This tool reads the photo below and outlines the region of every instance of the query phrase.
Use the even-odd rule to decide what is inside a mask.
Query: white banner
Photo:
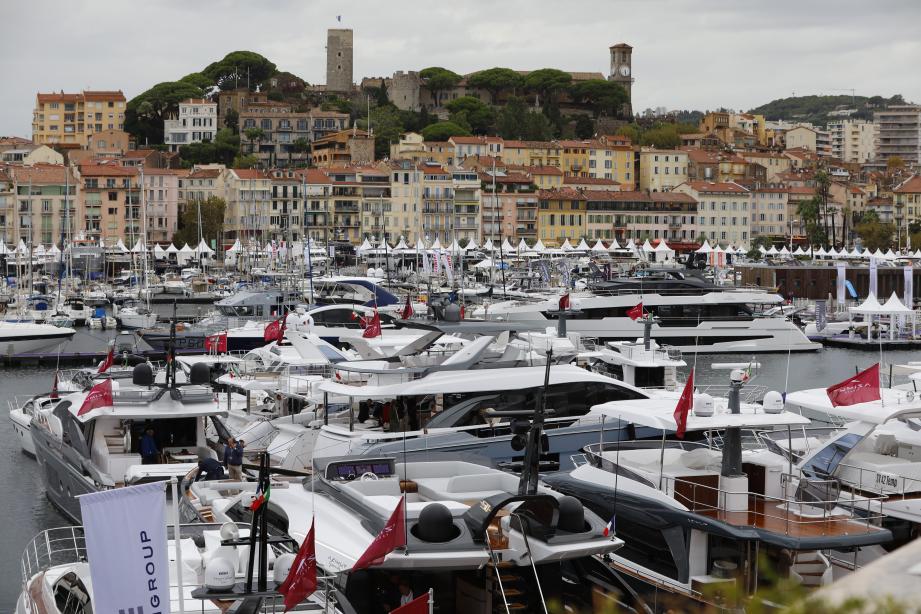
[[[431,275],[431,270],[429,258],[427,251],[423,250],[422,253],[422,258],[423,272],[427,275]]]
[[[906,265],[904,268],[904,283],[903,302],[906,307],[913,309],[913,265]]]
[[[846,290],[845,286],[846,276],[846,262],[836,262],[837,276],[837,281],[836,288],[837,292],[836,301],[840,309],[844,306],[846,299]]]
[[[449,284],[453,284],[453,266],[450,255],[445,251],[442,255],[442,261],[444,266],[444,270]]]
[[[93,611],[99,614],[170,614],[170,593],[165,511],[166,503],[164,482],[155,482],[136,486],[113,489],[80,497],[81,510],[85,533],[85,540],[93,587]]]
[[[873,295],[878,297],[877,292],[877,288],[878,268],[877,259],[872,256],[869,260],[869,293],[873,294]]]

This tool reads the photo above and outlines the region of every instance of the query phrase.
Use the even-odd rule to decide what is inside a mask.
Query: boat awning
[[[882,424],[894,419],[921,417],[921,396],[909,390],[890,389],[886,388],[880,389],[882,401],[874,401],[845,406],[833,407],[825,388],[817,388],[788,393],[786,400],[788,406],[793,405],[816,412],[841,418],[850,421],[859,421],[876,424]]]
[[[801,415],[785,411],[773,414],[765,412],[760,405],[742,404],[740,415],[730,413],[727,406],[715,399],[713,416],[696,416],[692,410],[688,416],[686,431],[721,430],[734,427],[743,428],[765,428],[779,426],[797,426],[810,424],[810,420]],[[614,419],[622,420],[633,424],[668,431],[678,430],[674,414],[677,399],[652,399],[610,402],[592,407],[592,412]],[[699,395],[695,395],[695,400],[699,399]]]

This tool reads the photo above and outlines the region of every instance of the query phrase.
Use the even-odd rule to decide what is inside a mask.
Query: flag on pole
[[[114,402],[112,388],[112,379],[107,379],[92,387],[82,403],[77,415],[79,417],[91,411],[96,408],[103,407],[112,406]]]
[[[674,417],[677,426],[676,435],[679,439],[683,439],[685,434],[688,415],[693,406],[694,374],[693,367],[690,372],[684,388],[674,412]]]
[[[271,494],[271,487],[270,482],[266,481],[263,489],[263,482],[259,483],[253,500],[250,506],[251,511],[256,511],[263,505],[269,501]]]
[[[210,352],[213,351],[219,353],[227,353],[227,332],[225,331],[210,336],[206,336],[204,344],[206,352]]]
[[[382,562],[386,556],[397,548],[406,546],[406,537],[404,521],[404,498],[401,497],[397,506],[384,527],[353,566],[352,571],[363,569]]]
[[[408,319],[414,315],[414,310],[411,303],[411,299],[410,295],[407,295],[405,305],[401,312],[401,319]]]
[[[284,612],[288,611],[305,599],[317,589],[317,569],[315,545],[315,525],[313,521],[309,530],[300,548],[285,580],[277,589],[284,597]]]
[[[833,407],[842,406],[847,406],[881,399],[880,384],[880,365],[878,363],[846,380],[827,388],[826,391]]]
[[[613,514],[611,518],[603,530],[603,536],[607,537],[615,533],[615,524],[616,520]]]
[[[58,391],[59,379],[59,372],[56,370],[51,391],[49,398],[54,399],[58,399],[59,397]]]
[[[559,300],[559,311],[565,311],[570,308],[570,295],[567,291],[567,293],[561,296]]]
[[[170,569],[166,525],[166,500],[163,481],[105,490],[82,495],[79,499],[87,557],[92,583],[92,604],[94,612],[143,611],[170,612]]]
[[[643,303],[641,302],[635,306],[627,311],[626,315],[635,321],[642,318],[646,315],[644,312]]]
[[[432,610],[433,605],[431,592],[430,591],[391,611],[391,614],[429,614]]]
[[[280,340],[283,334],[283,325],[285,318],[284,314],[280,318],[273,321],[266,326],[264,330],[264,341],[268,342]]]
[[[112,367],[114,363],[114,346],[110,345],[108,352],[104,360],[100,365],[97,371],[98,375],[99,374],[105,373],[108,369]]]
[[[382,336],[381,323],[378,311],[375,309],[373,316],[368,321],[367,319],[365,329],[362,335],[363,338],[372,338]]]

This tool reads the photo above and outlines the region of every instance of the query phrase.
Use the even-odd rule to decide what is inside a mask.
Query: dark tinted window
[[[811,459],[804,464],[803,469],[804,473],[812,477],[826,477],[832,475],[843,458],[863,437],[860,435],[852,433],[843,436],[829,444]]]

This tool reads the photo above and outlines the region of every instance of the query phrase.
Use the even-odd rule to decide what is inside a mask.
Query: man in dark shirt
[[[225,478],[225,474],[221,463],[216,459],[209,457],[205,458],[200,458],[198,465],[199,471],[196,481],[200,481],[221,480]]]
[[[159,452],[154,435],[154,432],[152,428],[147,428],[140,442],[140,452],[142,459],[142,464],[157,464],[159,461]]]
[[[244,448],[244,444],[243,440],[236,441],[232,438],[229,438],[224,452],[224,464],[228,471],[230,479],[238,481],[242,481],[242,469]]]

